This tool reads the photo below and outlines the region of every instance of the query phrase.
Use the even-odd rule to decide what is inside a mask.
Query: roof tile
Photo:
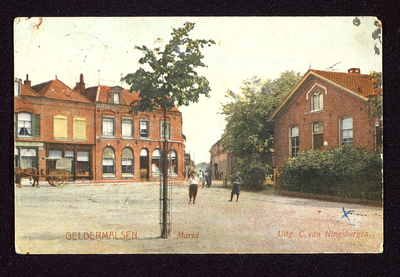
[[[358,94],[366,97],[371,96],[377,94],[373,86],[370,75],[355,73],[351,73],[333,72],[329,71],[311,70],[311,72],[331,80],[336,83],[349,89]]]

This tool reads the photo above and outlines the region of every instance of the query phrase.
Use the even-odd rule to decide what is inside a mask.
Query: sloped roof
[[[30,87],[24,84],[21,84],[21,96],[30,96],[39,97],[41,96],[37,93]]]
[[[111,96],[112,87],[104,86],[97,86],[95,87],[87,88],[85,91],[85,95],[92,101],[94,101],[102,103],[108,103]],[[123,104],[129,106],[132,102],[136,100],[140,100],[139,93],[137,92],[132,92],[132,94],[129,90],[120,88],[122,89],[121,95],[122,97],[121,104]],[[175,106],[172,110],[173,111],[179,111]],[[155,108],[153,108],[157,110],[162,108],[156,107]]]
[[[357,73],[350,73],[336,72],[316,70],[310,69],[304,75],[296,84],[284,98],[270,115],[267,119],[267,122],[273,120],[281,110],[283,110],[292,97],[296,95],[296,93],[299,89],[309,78],[314,77],[321,79],[335,86],[340,88],[357,97],[367,102],[369,96],[373,96],[377,94],[372,83],[370,75],[363,74]]]
[[[371,79],[370,75],[355,73],[351,73],[335,72],[315,70],[311,70],[311,72],[324,77],[351,90],[356,93],[363,96],[367,97],[372,95],[376,95]]]
[[[33,90],[43,97],[50,99],[64,100],[71,101],[87,103],[91,103],[88,99],[75,90],[70,88],[58,79],[50,81],[40,84],[31,87]]]

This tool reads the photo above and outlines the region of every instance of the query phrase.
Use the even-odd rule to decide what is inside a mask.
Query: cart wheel
[[[59,187],[65,185],[68,178],[64,175],[66,174],[62,174],[56,173],[58,174],[54,174],[51,178],[51,182],[52,182],[54,186]]]
[[[60,187],[65,186],[68,182],[68,173],[64,173],[60,178],[60,181],[58,186]]]

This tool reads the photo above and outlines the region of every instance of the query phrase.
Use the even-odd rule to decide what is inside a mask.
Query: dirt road
[[[44,184],[39,188],[33,188],[24,182],[22,188],[15,188],[16,253],[26,254],[75,253],[80,254],[109,253],[134,253],[138,254],[155,253],[312,253],[378,253],[383,251],[383,208],[296,198],[274,195],[272,188],[259,192],[242,192],[238,202],[228,202],[231,190],[218,186],[199,189],[196,205],[188,205],[188,187],[186,183],[172,187],[172,228],[169,239],[160,239],[159,210],[159,184],[149,183],[105,184],[79,184],[71,183],[64,187],[56,188]],[[343,207],[348,217],[344,216]]]

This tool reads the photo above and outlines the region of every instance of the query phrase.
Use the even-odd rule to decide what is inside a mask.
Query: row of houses
[[[157,180],[161,177],[162,161],[162,150],[164,138],[167,140],[168,176],[177,180],[183,179],[186,168],[185,157],[185,137],[182,133],[182,114],[177,108],[167,111],[166,130],[164,135],[164,115],[162,110],[156,109],[148,113],[140,112],[136,115],[129,112],[131,102],[139,99],[138,93],[127,90],[119,86],[112,87],[99,85],[87,88],[82,73],[74,88],[70,88],[56,77],[50,81],[32,86],[27,74],[25,82],[20,79],[15,79],[14,112],[15,138],[15,167],[26,168],[38,168],[41,176],[39,180],[44,180],[46,175],[56,168],[56,160],[62,158],[70,158],[72,163],[71,168],[71,180],[91,180],[103,182]]]
[[[324,71],[309,69],[266,120],[274,126],[274,150],[273,165],[276,170],[288,160],[297,156],[301,151],[309,149],[325,150],[346,144],[367,149],[369,151],[378,151],[382,146],[382,130],[377,118],[370,117],[371,107],[369,99],[377,96],[377,92],[369,74],[362,74],[358,68],[352,68],[345,72]],[[232,154],[222,148],[220,139],[210,150],[210,162],[213,173],[218,175],[218,170],[222,171],[224,176],[230,176],[233,172],[235,166],[231,164]]]

